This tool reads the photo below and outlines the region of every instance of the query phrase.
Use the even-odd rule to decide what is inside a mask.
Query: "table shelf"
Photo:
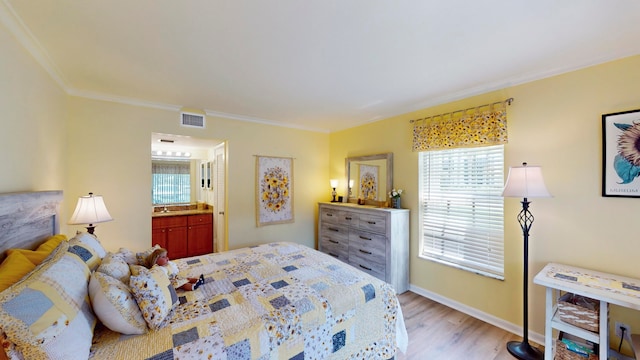
[[[600,345],[599,350],[599,359],[608,359],[609,351],[609,304],[640,310],[640,280],[556,263],[549,263],[535,276],[533,282],[546,287],[546,312],[545,335],[545,359],[553,360],[553,330],[563,331]],[[561,291],[568,292],[587,297],[600,301],[600,308],[599,333],[586,330],[560,320],[557,314],[557,301]]]
[[[551,325],[553,329],[571,334],[592,342],[598,344],[600,343],[599,333],[597,333],[584,329],[578,327],[572,324],[567,323],[561,320],[557,313],[557,306],[554,306],[553,313],[551,320]]]

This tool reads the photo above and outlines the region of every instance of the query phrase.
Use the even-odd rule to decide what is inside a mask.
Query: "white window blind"
[[[190,203],[190,198],[191,179],[190,176],[190,161],[172,161],[152,160],[152,198],[153,204],[167,204]]]
[[[461,148],[419,153],[420,169],[420,257],[484,275],[504,280],[504,212],[502,192],[504,184],[504,145],[471,148]]]

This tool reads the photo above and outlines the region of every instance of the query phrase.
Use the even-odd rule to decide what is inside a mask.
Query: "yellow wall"
[[[100,224],[96,231],[102,239],[106,239],[110,248],[125,246],[132,249],[141,249],[151,245],[151,191],[150,140],[152,132],[185,135],[199,138],[224,140],[228,142],[227,207],[229,249],[273,241],[293,241],[315,247],[316,202],[328,200],[330,192],[328,178],[328,134],[208,117],[205,130],[180,126],[177,112],[72,97],[70,101],[68,168],[68,182],[65,192],[70,200],[91,191],[103,195],[114,222]],[[294,157],[294,199],[295,223],[256,227],[255,214],[255,155]],[[72,212],[72,204],[65,210]]]
[[[640,199],[626,198],[606,198],[601,196],[602,157],[601,114],[640,109],[640,55],[497,91],[387,119],[382,121],[331,134],[330,177],[344,178],[343,158],[385,152],[394,152],[394,187],[404,189],[402,205],[411,210],[411,257],[410,261],[411,283],[417,287],[515,324],[522,324],[522,234],[516,219],[521,206],[518,199],[505,199],[505,281],[500,281],[458,270],[418,258],[418,154],[411,151],[412,128],[408,120],[503,100],[512,96],[515,100],[508,108],[509,143],[505,147],[505,164],[513,167],[525,161],[532,165],[542,165],[547,187],[555,198],[547,199],[532,199],[531,210],[535,217],[530,239],[530,274],[536,274],[547,262],[558,262],[626,276],[640,278],[637,260],[640,249],[636,226],[640,207]],[[544,335],[544,288],[530,283],[530,329]],[[611,315],[631,324],[632,330],[640,331],[640,316],[635,312],[614,308]]]
[[[67,116],[66,95],[52,79],[20,45],[0,25],[0,181],[0,192],[13,192],[29,190],[49,190],[62,188],[64,176],[64,160],[63,155],[65,139],[65,123]]]

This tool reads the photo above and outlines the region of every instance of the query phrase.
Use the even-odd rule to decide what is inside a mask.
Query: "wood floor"
[[[438,303],[411,292],[406,292],[399,297],[409,337],[408,349],[406,354],[399,353],[395,360],[439,360],[489,360],[498,359],[511,360],[515,359],[506,351],[506,342],[514,340],[518,341],[523,339],[511,333]],[[534,343],[530,343],[542,351],[544,351],[542,347]]]

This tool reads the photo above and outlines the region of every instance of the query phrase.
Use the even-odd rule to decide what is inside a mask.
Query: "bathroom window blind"
[[[502,192],[504,181],[504,145],[419,152],[420,223],[420,257],[469,271],[504,280],[504,212]]]
[[[154,205],[173,204],[184,204],[190,202],[191,195],[190,161],[170,161],[152,160],[152,200]]]

